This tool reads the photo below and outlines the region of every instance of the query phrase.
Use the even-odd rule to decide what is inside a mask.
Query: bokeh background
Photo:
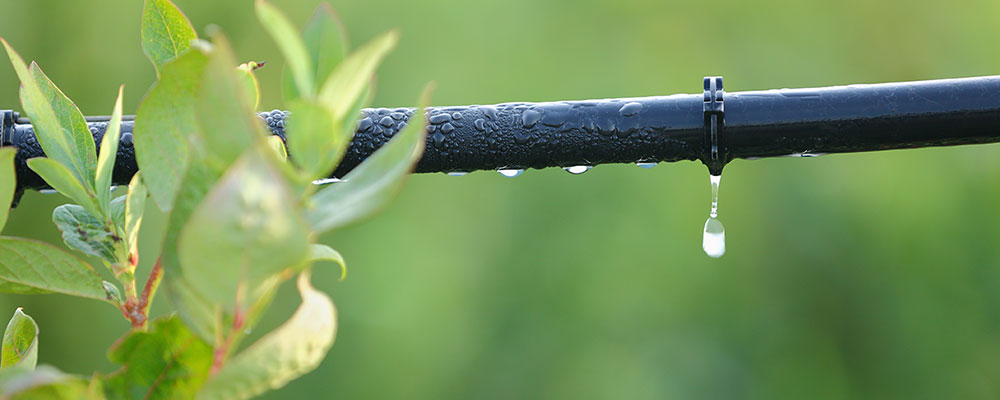
[[[727,226],[728,254],[711,260],[700,250],[701,229],[709,207],[707,169],[696,162],[662,164],[648,171],[629,165],[602,165],[579,177],[557,169],[530,171],[513,180],[488,171],[455,178],[439,174],[413,176],[395,202],[375,218],[322,238],[347,256],[351,275],[339,284],[334,266],[321,267],[315,283],[332,295],[340,310],[338,340],[320,369],[268,396],[272,398],[416,399],[483,398],[663,399],[668,398],[1000,398],[1000,176],[1000,144],[790,159],[736,160],[725,169],[719,217]],[[902,0],[743,1],[585,0],[445,1],[333,0],[355,46],[390,28],[400,28],[404,39],[380,70],[377,106],[410,106],[427,80],[438,82],[433,104],[444,105],[636,96],[699,92],[703,75],[725,75],[729,91],[988,75],[1000,72],[1000,2],[993,0],[950,2]],[[126,109],[133,111],[155,76],[139,45],[140,0],[2,0],[0,31],[25,57],[36,60],[87,115],[110,113],[118,84],[126,84]],[[0,311],[22,306],[41,324],[40,361],[80,374],[114,369],[104,351],[128,326],[115,310],[96,302],[63,297],[1,295]],[[175,0],[202,33],[210,23],[224,28],[243,59],[273,62],[260,71],[267,109],[280,107],[280,54],[253,17],[251,1]],[[29,193],[3,233],[60,242],[48,215],[62,197]],[[286,286],[260,331],[278,325],[298,304],[294,289]],[[18,109],[16,76],[0,66],[0,106]],[[303,25],[318,0],[275,1]],[[144,270],[155,256],[155,241],[143,242]],[[151,215],[144,229],[162,227],[162,216]],[[160,298],[157,312],[166,313],[169,304]]]

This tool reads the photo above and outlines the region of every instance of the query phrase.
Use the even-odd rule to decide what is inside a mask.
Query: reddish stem
[[[152,302],[152,298],[156,291],[163,277],[163,270],[161,260],[158,258],[152,269],[143,289],[139,302],[138,307],[145,316],[148,316],[148,311]]]
[[[226,337],[222,344],[213,352],[213,361],[209,376],[213,376],[221,369],[230,350],[233,340],[242,328],[244,324],[244,318],[242,313],[237,308],[234,313],[232,329]]]

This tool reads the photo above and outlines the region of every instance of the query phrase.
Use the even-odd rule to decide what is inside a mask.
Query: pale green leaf
[[[298,287],[303,302],[289,320],[236,355],[215,375],[207,381],[197,397],[201,399],[247,399],[281,387],[293,380],[315,369],[323,359],[333,344],[336,332],[336,309],[328,296],[312,287],[309,281],[310,275],[307,270],[298,277]]]
[[[13,316],[9,322],[4,333],[2,343],[2,351],[0,351],[0,368],[19,368],[33,370],[37,362],[38,346],[38,336],[39,330],[37,325],[31,317],[25,314],[21,308],[17,308]]]
[[[21,81],[20,99],[25,112],[30,118],[40,145],[49,158],[53,159],[67,167],[71,174],[86,187],[91,187],[96,163],[96,152],[92,137],[82,115],[73,103],[58,90],[36,65],[28,67],[20,56],[11,48],[7,42],[0,39],[4,45],[14,69]]]
[[[98,215],[101,213],[97,203],[96,194],[87,190],[71,173],[67,168],[53,159],[40,157],[27,160],[27,165],[42,178],[53,188],[65,196],[73,200],[85,208],[93,214]]]
[[[0,399],[60,400],[65,399],[100,399],[104,397],[89,392],[87,382],[81,378],[61,372],[50,366],[42,365],[33,370],[19,369],[0,369]]]
[[[58,293],[107,301],[106,294],[98,274],[86,263],[65,251],[45,243],[22,238],[0,237],[0,292],[27,294]]]
[[[250,152],[239,160],[206,196],[183,229],[178,244],[181,268],[185,277],[192,287],[206,298],[230,311],[254,298],[261,282],[286,269],[300,264],[308,253],[307,234],[308,228],[296,211],[294,198],[289,188],[271,161],[255,152]]]
[[[195,133],[198,128],[194,110],[196,102],[195,97],[200,90],[201,80],[208,57],[199,49],[192,49],[164,66],[159,80],[146,96],[139,107],[135,118],[134,139],[137,160],[140,170],[144,171],[144,181],[152,197],[162,210],[166,211],[172,208],[175,196],[180,187],[191,159],[187,136]]]
[[[431,88],[429,85],[422,96],[421,107],[409,120],[409,124],[391,140],[344,177],[344,182],[330,185],[316,193],[311,199],[312,207],[307,214],[307,219],[317,232],[324,232],[352,223],[373,213],[387,203],[391,197],[399,188],[423,153],[426,133],[425,129],[426,121],[423,115],[423,108],[427,103]]]
[[[136,254],[138,240],[138,236],[144,212],[146,198],[148,197],[148,192],[142,178],[141,171],[135,174],[130,182],[127,195],[126,196],[124,218],[123,224],[126,237],[126,241],[130,246],[129,250],[130,254]]]
[[[110,214],[110,187],[119,144],[122,115],[122,106],[124,86],[120,86],[118,95],[108,126],[102,138],[97,164],[97,173],[95,181],[95,188],[99,203],[105,214]]]
[[[341,62],[330,76],[323,84],[319,96],[321,101],[332,110],[336,119],[341,120],[346,119],[361,96],[382,59],[394,48],[398,41],[398,32],[390,31],[377,37],[351,54]]]
[[[303,31],[302,35],[304,43],[314,68],[313,75],[317,83],[323,82],[347,54],[349,46],[345,27],[330,5],[324,2],[317,9]],[[291,72],[286,66],[283,76],[283,92],[286,102],[297,99],[301,96]]]
[[[68,247],[89,255],[98,257],[111,264],[117,263],[122,257],[122,253],[126,251],[124,241],[115,231],[115,227],[110,226],[80,206],[69,204],[58,206],[53,212],[52,217],[55,224],[62,233],[63,240]]]
[[[247,62],[237,67],[237,76],[239,83],[242,87],[242,93],[248,97],[248,102],[251,106],[251,110],[255,110],[259,107],[261,96],[261,91],[259,81],[254,71],[264,65],[254,62]]]
[[[309,181],[326,177],[340,161],[344,154],[349,143],[341,132],[341,125],[335,120],[333,115],[324,105],[308,100],[303,99],[292,102],[289,106],[290,116],[287,122],[288,132],[295,132],[287,137],[288,148],[292,156],[293,163],[299,167]]]
[[[279,137],[275,135],[266,137],[266,145],[280,161],[287,161],[287,150],[284,141]]]
[[[219,173],[201,163],[194,163],[186,172],[173,209],[170,213],[162,251],[161,261],[164,269],[162,288],[182,319],[188,327],[204,340],[211,341],[216,340],[216,331],[221,328],[216,324],[216,306],[195,291],[183,274],[178,257],[177,245],[181,230],[204,197],[219,178]]]
[[[108,359],[122,367],[118,370],[101,378],[105,392],[112,399],[193,398],[197,390],[208,376],[213,355],[211,346],[193,335],[176,316],[169,316],[150,321],[148,330],[132,330],[114,344],[108,352]]]
[[[341,254],[336,250],[326,245],[320,244],[311,244],[309,255],[309,262],[312,263],[323,261],[333,262],[339,266],[341,270],[341,274],[340,281],[343,281],[347,275],[347,269],[346,262]]]
[[[313,64],[305,45],[294,26],[281,11],[265,0],[257,0],[255,9],[257,17],[261,24],[268,32],[279,47],[296,84],[299,93],[312,97],[315,93],[315,80]]]
[[[236,63],[227,39],[220,33],[213,37],[214,44],[202,77],[201,89],[196,101],[196,113],[199,126],[197,140],[200,156],[208,160],[213,167],[224,170],[250,147],[257,140],[264,140],[263,122],[253,112],[246,100],[247,98],[232,66]]]
[[[9,212],[16,190],[16,174],[14,160],[17,150],[13,147],[0,148],[0,232],[2,232],[7,220]]]
[[[184,53],[191,45],[191,41],[197,38],[197,34],[187,17],[169,0],[146,0],[143,9],[141,32],[142,46],[143,51],[153,64],[159,75],[166,63]]]

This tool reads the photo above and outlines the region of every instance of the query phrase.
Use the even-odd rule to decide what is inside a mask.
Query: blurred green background
[[[572,398],[576,399],[753,398],[1000,398],[1000,211],[1000,145],[986,145],[793,159],[737,160],[728,166],[722,183],[720,217],[728,229],[728,254],[711,260],[700,250],[701,229],[709,209],[708,171],[698,163],[662,164],[648,171],[629,165],[602,165],[579,177],[554,169],[528,172],[513,180],[486,171],[455,178],[439,174],[413,176],[397,200],[374,219],[322,238],[348,257],[350,278],[337,284],[335,267],[324,266],[314,279],[339,305],[340,329],[336,344],[319,370],[271,394],[269,398]],[[955,3],[905,0],[742,1],[582,0],[546,1],[334,0],[355,46],[384,30],[400,27],[404,39],[380,70],[377,106],[410,106],[427,80],[438,82],[433,104],[444,105],[635,96],[699,92],[703,75],[725,75],[729,91],[988,75],[1000,72],[1000,1],[984,0]],[[118,84],[126,84],[126,111],[133,111],[155,76],[139,45],[140,1],[3,0],[1,32],[26,58],[35,59],[87,115],[110,113]],[[128,326],[114,309],[95,302],[55,296],[2,296],[0,311],[22,306],[42,325],[40,361],[80,374],[113,369],[103,352]],[[202,33],[210,23],[223,27],[243,59],[274,62],[260,71],[267,109],[280,107],[281,57],[252,14],[252,1],[175,0]],[[29,193],[3,233],[60,241],[48,215],[62,197]],[[261,330],[278,325],[298,304],[293,288],[286,287]],[[16,76],[7,66],[0,67],[0,106],[18,109]],[[274,1],[303,25],[318,0]],[[144,269],[155,256],[153,243],[143,243]],[[153,229],[163,221],[153,214],[144,228]]]

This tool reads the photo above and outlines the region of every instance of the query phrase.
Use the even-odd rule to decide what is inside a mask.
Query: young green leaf
[[[2,343],[2,351],[0,351],[0,368],[21,368],[30,370],[34,369],[37,362],[38,346],[38,336],[39,330],[37,325],[31,317],[25,314],[21,308],[17,308],[4,333]]]
[[[259,81],[254,71],[264,65],[253,62],[247,62],[237,67],[237,75],[239,83],[243,88],[242,92],[246,95],[249,100],[248,104],[251,104],[251,110],[255,110],[259,107],[261,95],[261,91]]]
[[[108,301],[99,275],[87,264],[69,253],[48,244],[23,238],[0,237],[0,292],[28,294],[56,293]]]
[[[344,182],[327,186],[312,197],[312,208],[307,214],[307,219],[317,232],[325,232],[352,223],[373,213],[384,205],[398,189],[422,154],[426,135],[425,129],[426,121],[422,110],[428,102],[431,86],[427,86],[420,102],[421,106],[409,120],[409,124],[384,146],[345,176]]]
[[[283,386],[290,381],[311,371],[319,365],[332,345],[336,334],[336,309],[328,296],[312,287],[309,281],[311,274],[307,271],[300,274],[297,285],[302,298],[302,303],[292,317],[282,325],[257,341],[231,359],[218,373],[207,381],[199,394],[199,398],[212,399],[216,398],[237,399],[246,399]]]
[[[342,281],[347,277],[347,268],[346,263],[342,255],[336,250],[328,246],[321,244],[313,244],[310,246],[309,259],[309,264],[321,261],[328,261],[337,264],[341,270],[341,276],[339,280]]]
[[[143,51],[152,62],[158,74],[166,63],[184,53],[191,45],[191,41],[197,38],[196,32],[187,18],[170,0],[146,0],[144,5],[141,30],[142,47]]]
[[[42,365],[33,370],[21,369],[0,369],[0,398],[5,399],[95,399],[88,390],[88,384],[84,379],[71,375],[63,373],[50,366]]]
[[[9,212],[16,190],[16,175],[14,161],[17,149],[12,147],[0,148],[0,232],[2,232],[7,220]]]
[[[266,146],[272,151],[276,158],[282,161],[287,161],[287,150],[284,141],[279,137],[275,135],[266,137]]]
[[[205,196],[218,180],[221,174],[200,162],[196,162],[187,170],[177,195],[176,201],[169,217],[162,250],[161,260],[164,271],[162,286],[165,293],[186,325],[202,339],[210,342],[216,339],[218,331],[220,336],[222,327],[217,326],[216,312],[219,308],[207,300],[201,294],[194,290],[188,279],[184,277],[180,264],[177,248],[181,231]]]
[[[190,284],[207,299],[229,311],[239,306],[245,309],[248,300],[253,299],[261,282],[274,275],[305,260],[308,251],[307,236],[308,228],[296,211],[294,198],[288,186],[270,160],[253,150],[239,159],[204,199],[183,229],[178,244],[181,269]],[[238,299],[239,294],[245,296],[242,300]]]
[[[122,106],[124,85],[119,88],[118,96],[107,128],[102,139],[97,164],[97,174],[95,180],[95,188],[98,202],[106,215],[110,213],[110,189],[113,170],[117,154],[120,135],[120,131],[122,116]]]
[[[310,100],[303,99],[294,101],[288,106],[292,116],[287,121],[288,130],[295,133],[288,136],[287,141],[290,153],[294,155],[293,161],[301,170],[306,179],[310,181],[327,176],[340,161],[343,156],[349,142],[340,131],[342,126],[334,118],[330,110],[323,105]]]
[[[117,263],[125,250],[123,239],[114,231],[114,227],[108,225],[79,205],[66,204],[58,207],[53,211],[52,219],[55,224],[62,233],[63,240],[67,246],[86,254],[98,257],[111,264]]]
[[[126,196],[124,218],[123,224],[126,237],[126,241],[130,246],[130,254],[136,254],[138,239],[138,235],[144,213],[145,203],[148,193],[141,176],[141,171],[135,174],[130,182],[127,195]]]
[[[197,140],[201,151],[199,155],[209,161],[213,167],[224,170],[250,147],[257,140],[262,140],[265,136],[261,120],[254,115],[232,66],[236,63],[227,39],[220,33],[213,38],[214,42],[213,49],[209,56],[201,81],[201,87],[196,102],[196,113],[199,126]]]
[[[139,107],[135,118],[134,143],[137,160],[140,170],[144,171],[144,181],[152,197],[162,210],[167,211],[173,207],[174,198],[179,190],[191,159],[187,137],[198,129],[195,113],[196,96],[201,86],[201,80],[208,57],[199,49],[193,49],[164,65],[161,71],[159,80],[149,92]]]
[[[212,363],[212,348],[189,331],[176,316],[169,316],[151,321],[147,331],[135,330],[129,332],[112,346],[108,353],[109,360],[122,366],[119,370],[101,378],[106,395],[111,398],[194,398],[197,390],[207,377]]]
[[[96,152],[91,134],[82,115],[72,102],[68,100],[34,64],[29,68],[22,59],[5,40],[0,39],[21,82],[20,99],[25,112],[30,118],[40,145],[48,157],[60,163],[68,169],[73,177],[86,187],[90,186],[94,175]]]
[[[255,10],[260,23],[278,45],[284,57],[291,72],[299,93],[311,98],[315,93],[315,80],[313,63],[309,56],[305,45],[293,25],[281,11],[265,0],[257,0]]]
[[[325,81],[330,74],[347,54],[349,47],[346,30],[342,22],[328,3],[323,2],[316,10],[303,31],[302,36],[305,46],[314,67],[313,75],[317,83]],[[283,75],[283,92],[286,103],[302,97],[296,85],[293,75],[287,66]]]
[[[95,215],[101,215],[100,208],[97,203],[96,194],[86,189],[72,174],[67,168],[58,162],[50,158],[39,158],[28,159],[27,165],[50,185],[60,193],[76,202]]]
[[[357,103],[382,59],[394,48],[398,41],[398,32],[390,31],[377,37],[350,55],[340,63],[323,85],[319,94],[320,100],[330,108],[337,120],[344,120],[353,109],[353,105]]]

